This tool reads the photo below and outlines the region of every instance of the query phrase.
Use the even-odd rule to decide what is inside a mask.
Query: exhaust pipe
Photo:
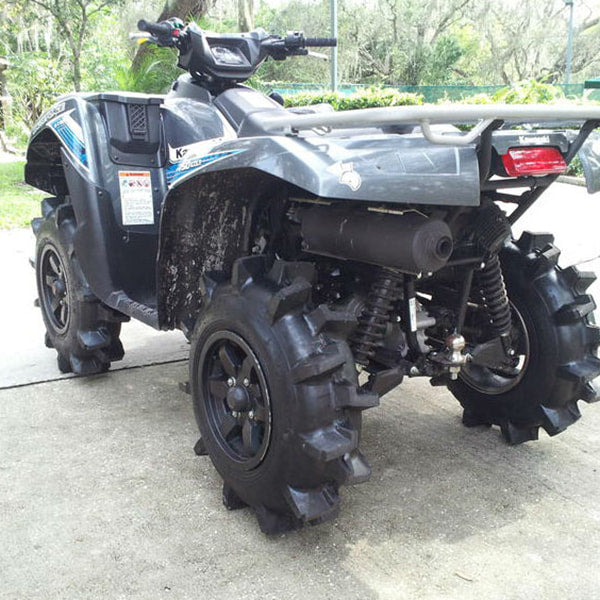
[[[304,251],[311,253],[346,260],[353,260],[396,269],[410,273],[434,272],[443,267],[449,259],[453,249],[452,235],[447,224],[442,220],[428,218],[416,212],[411,212],[401,215],[319,206],[303,209],[300,215]]]

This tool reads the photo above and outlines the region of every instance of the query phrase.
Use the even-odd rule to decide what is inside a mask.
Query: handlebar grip
[[[337,38],[304,38],[304,47],[337,47]]]
[[[172,34],[173,28],[171,24],[163,22],[164,23],[147,22],[149,21],[143,20],[139,20],[137,26],[140,31],[144,31],[149,33],[154,36],[158,37]]]

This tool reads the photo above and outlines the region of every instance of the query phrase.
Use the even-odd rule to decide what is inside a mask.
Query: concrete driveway
[[[185,361],[156,365],[185,355],[185,342],[176,334],[159,334],[126,325],[125,347],[135,359],[123,369],[87,379],[55,380],[54,354],[42,346],[40,315],[30,306],[33,295],[24,232],[0,234],[0,250],[15,251],[10,265],[3,261],[3,282],[16,281],[13,291],[0,297],[4,327],[1,351],[0,390],[0,599],[35,598],[370,599],[591,599],[600,598],[600,407],[579,403],[584,417],[561,436],[515,447],[506,447],[496,429],[465,429],[460,425],[460,408],[448,392],[415,379],[384,398],[381,408],[365,412],[362,448],[374,467],[371,482],[342,491],[342,513],[336,521],[282,537],[263,537],[250,510],[227,512],[220,503],[221,484],[207,457],[196,458],[192,450],[197,435],[189,399],[176,385],[187,377]],[[531,211],[523,225],[530,229],[556,231],[566,264],[600,255],[600,197],[588,197],[581,188],[559,185]]]

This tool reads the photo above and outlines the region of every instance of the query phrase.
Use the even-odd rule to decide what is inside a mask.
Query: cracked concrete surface
[[[561,435],[516,447],[505,446],[497,429],[464,429],[460,423],[460,407],[447,391],[420,380],[411,380],[384,398],[380,408],[365,412],[361,448],[374,466],[370,482],[342,490],[342,513],[336,521],[273,539],[263,536],[250,509],[228,512],[221,504],[221,483],[208,458],[193,455],[197,434],[189,399],[176,385],[187,377],[187,363],[143,365],[186,357],[187,348],[180,334],[159,334],[132,324],[125,325],[125,347],[133,367],[85,379],[58,379],[53,352],[42,347],[41,316],[30,306],[34,294],[25,232],[1,233],[2,267],[3,280],[17,282],[0,300],[4,327],[0,356],[0,468],[0,599],[98,598],[319,599],[521,600],[525,598],[568,599],[600,597],[600,460],[600,406],[579,404],[584,417]],[[600,197],[588,197],[582,189],[558,184],[528,213],[521,228],[556,231],[563,265],[600,255]]]
[[[336,521],[272,539],[261,534],[250,509],[227,512],[221,502],[221,482],[207,457],[196,457],[191,449],[197,438],[189,397],[178,390],[177,382],[187,377],[185,362],[115,372],[90,378],[50,382],[0,392],[0,598],[73,598],[342,599],[451,599],[597,598],[600,580],[600,511],[596,499],[600,490],[598,455],[600,448],[600,413],[595,406],[583,406],[583,419],[559,437],[517,447],[505,446],[497,430],[462,428],[459,407],[447,391],[413,380],[386,398],[381,408],[366,412],[361,446],[374,468],[370,482],[342,490],[342,513]]]

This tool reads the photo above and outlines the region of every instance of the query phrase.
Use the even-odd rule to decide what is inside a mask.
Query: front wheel
[[[295,529],[305,524],[318,524],[338,514],[340,501],[338,491],[341,485],[364,481],[370,476],[370,467],[358,449],[362,410],[378,403],[377,395],[359,392],[353,358],[345,340],[328,331],[328,313],[324,308],[309,309],[312,266],[306,263],[285,263],[279,260],[268,273],[261,256],[237,260],[231,284],[206,285],[205,305],[192,337],[190,359],[190,389],[203,444],[215,467],[224,480],[223,500],[229,509],[249,505],[255,510],[262,530],[270,534]]]
[[[584,293],[596,277],[590,273],[582,273],[573,267],[562,269],[557,266],[559,252],[552,244],[552,236],[524,233],[520,239],[503,250],[500,257],[512,314],[512,346],[516,353],[514,369],[500,371],[469,364],[464,367],[459,379],[450,383],[448,387],[464,407],[463,422],[466,426],[499,424],[506,440],[511,444],[537,439],[539,426],[552,436],[560,433],[581,416],[576,402],[581,399],[591,403],[598,398],[593,380],[600,374],[600,361],[596,355],[600,334],[600,330],[593,324],[592,315],[595,305],[592,297]]]
[[[75,228],[75,218],[70,204],[61,204],[57,198],[45,200],[42,204],[44,217],[33,221],[32,226],[36,235],[36,252],[35,267],[39,304],[46,329],[45,346],[57,350],[57,362],[59,370],[64,373],[72,372],[78,375],[87,375],[105,372],[110,366],[110,362],[122,359],[124,352],[119,338],[121,323],[126,317],[104,305],[92,292],[81,269],[73,248],[73,240]]]

